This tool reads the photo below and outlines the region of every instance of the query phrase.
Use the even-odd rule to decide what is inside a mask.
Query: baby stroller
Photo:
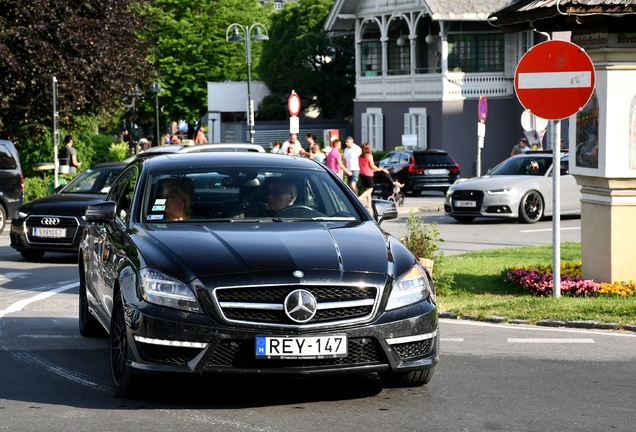
[[[403,206],[404,202],[404,194],[396,183],[400,183],[394,180],[390,174],[384,171],[376,171],[374,174],[374,181],[376,188],[380,188],[380,195],[382,199],[394,202],[399,206]]]

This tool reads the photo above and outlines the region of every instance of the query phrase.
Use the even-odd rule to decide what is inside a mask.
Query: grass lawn
[[[506,270],[512,266],[524,267],[552,263],[552,245],[541,245],[528,247],[478,251],[457,255],[445,256],[441,264],[454,278],[455,283],[451,289],[438,291],[438,305],[440,312],[450,311],[457,312],[459,316],[476,315],[480,320],[492,316],[501,316],[511,319],[525,319],[534,322],[543,319],[567,321],[582,320],[593,320],[601,323],[636,324],[636,298],[611,296],[579,297],[562,297],[558,299],[551,297],[534,297],[521,288],[505,286],[503,282]],[[563,243],[561,247],[561,263],[570,262],[579,262],[581,258],[580,243]]]

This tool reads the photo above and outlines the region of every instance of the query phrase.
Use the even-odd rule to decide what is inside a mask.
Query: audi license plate
[[[455,207],[476,207],[476,201],[455,201]]]
[[[56,238],[62,238],[66,237],[66,228],[55,228],[33,227],[33,235],[37,237]]]
[[[347,334],[338,334],[328,336],[288,337],[256,336],[256,358],[301,359],[320,359],[342,357],[346,357],[348,353]]]

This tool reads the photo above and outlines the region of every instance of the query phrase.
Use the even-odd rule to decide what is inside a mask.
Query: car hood
[[[393,259],[390,246],[397,242],[373,223],[374,222],[329,223],[305,222],[213,224],[198,225],[186,224],[146,230],[139,230],[135,241],[138,245],[147,265],[186,280],[208,276],[245,273],[285,271],[291,277],[293,271],[322,270],[387,273],[389,264]],[[398,253],[404,254],[405,248]],[[412,265],[413,257],[408,264]]]
[[[514,187],[519,184],[527,184],[530,182],[535,182],[538,180],[542,180],[545,178],[541,176],[521,175],[512,175],[508,176],[487,176],[471,178],[460,182],[452,186],[452,190],[480,190],[484,191],[498,189],[505,187]]]
[[[31,201],[20,207],[20,211],[29,214],[54,215],[60,215],[83,216],[88,205],[102,201],[106,195],[104,194],[66,194],[62,193],[48,196]]]

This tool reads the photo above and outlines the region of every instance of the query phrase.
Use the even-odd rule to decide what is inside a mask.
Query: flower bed
[[[636,283],[631,281],[627,282],[602,283],[598,283],[591,280],[585,280],[581,279],[581,262],[576,263],[567,263],[561,264],[561,294],[569,296],[590,296],[597,295],[636,296]],[[553,286],[552,265],[539,265],[535,267],[528,267],[524,268],[512,267],[505,272],[504,283],[518,285],[532,294],[536,296],[552,296]]]

